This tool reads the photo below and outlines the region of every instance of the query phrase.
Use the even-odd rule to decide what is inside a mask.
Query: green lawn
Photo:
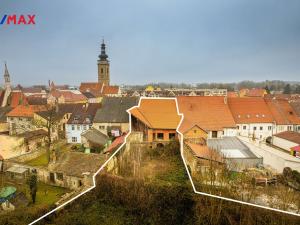
[[[36,158],[26,162],[27,165],[32,166],[47,166],[48,162],[47,158],[47,154],[45,154],[47,153],[43,154],[40,156]]]
[[[38,182],[38,188],[36,198],[36,204],[46,204],[48,205],[53,204],[59,200],[62,195],[68,191],[67,189],[60,187],[53,186]],[[28,191],[28,196],[30,200],[30,198],[29,189]]]

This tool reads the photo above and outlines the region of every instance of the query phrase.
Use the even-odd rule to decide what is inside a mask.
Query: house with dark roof
[[[47,111],[42,111],[34,113],[34,120],[36,125],[40,125],[40,127],[46,127],[47,123],[51,122],[51,137],[54,139],[64,138],[65,136],[65,126],[72,114],[74,112],[78,109],[80,109],[86,104],[80,103],[76,104],[56,104],[52,109],[49,105],[49,107],[47,107]]]
[[[109,141],[109,137],[98,130],[92,127],[92,128],[86,131],[81,134],[81,141],[84,146],[84,147],[92,149],[98,148],[102,148],[103,149]]]
[[[101,166],[107,159],[107,155],[103,154],[83,153],[79,152],[66,152],[59,156],[56,162],[49,163],[48,167],[49,173],[44,176],[39,177],[40,180],[44,182],[49,183],[52,185],[59,186],[72,189],[76,189],[84,187],[89,187],[93,185],[93,176]]]
[[[119,136],[123,133],[129,131],[129,116],[127,110],[138,104],[138,98],[134,97],[104,97],[102,103],[102,108],[98,109],[94,119],[93,127],[98,130],[107,135]]]
[[[92,127],[94,119],[95,116],[98,109],[100,109],[101,105],[102,104],[96,103],[86,103],[88,104],[83,104],[82,107],[75,108],[74,112],[72,113],[65,126],[67,142],[70,143],[82,143],[81,140],[81,134]]]

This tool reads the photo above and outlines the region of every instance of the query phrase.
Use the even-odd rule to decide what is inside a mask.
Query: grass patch
[[[169,163],[170,161],[171,168],[167,172],[161,173],[156,175],[156,179],[167,182],[174,183],[185,184],[189,179],[186,170],[184,166],[181,157],[180,159],[176,156],[174,156],[168,159]]]
[[[48,164],[47,154],[45,153],[40,156],[36,158],[26,162],[27,165],[31,166],[35,166],[40,167],[47,166]]]
[[[39,182],[38,184],[38,188],[36,198],[36,204],[46,204],[50,205],[53,204],[58,201],[63,194],[67,192],[68,189],[65,189],[65,188],[48,185],[44,183]],[[30,198],[30,194],[28,197]],[[28,193],[29,195],[29,190]]]

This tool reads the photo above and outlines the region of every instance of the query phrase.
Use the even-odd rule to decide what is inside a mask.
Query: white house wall
[[[274,127],[272,123],[253,123],[249,124],[237,124],[238,128],[238,135],[246,137],[253,137],[253,133],[255,137],[257,139],[258,139],[262,140],[274,134]],[[256,131],[255,129],[256,127]]]
[[[66,133],[67,143],[81,143],[81,134],[87,130],[90,129],[89,125],[75,124],[74,125],[74,131],[72,128],[72,124],[66,124]],[[74,137],[78,138],[77,139],[77,141],[75,142],[71,139]]]

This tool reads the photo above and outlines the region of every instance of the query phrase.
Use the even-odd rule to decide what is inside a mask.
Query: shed
[[[11,167],[6,170],[6,174],[8,178],[13,179],[22,180],[26,178],[29,174],[29,169],[21,166],[20,166],[15,165]]]

